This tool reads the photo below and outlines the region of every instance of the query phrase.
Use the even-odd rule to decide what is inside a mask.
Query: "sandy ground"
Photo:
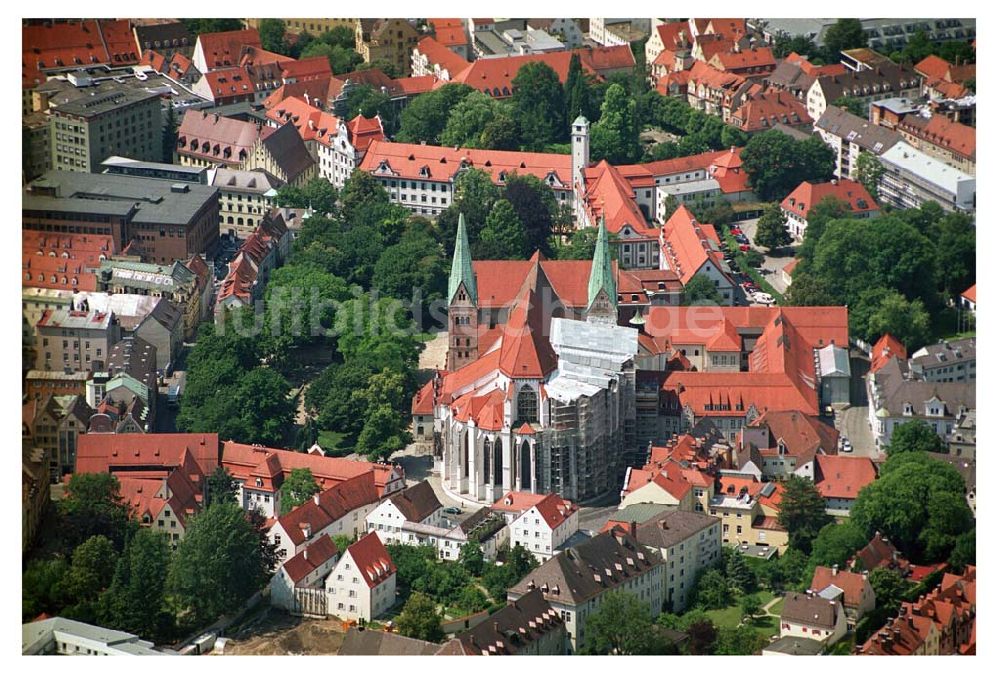
[[[282,611],[271,609],[262,621],[229,640],[225,649],[224,655],[334,655],[338,653],[344,638],[343,626],[339,620],[331,618],[326,620],[310,619],[294,617]]]
[[[424,350],[420,353],[418,366],[420,370],[445,369],[447,352],[447,331],[442,331],[437,334],[436,338],[431,341],[426,343]]]

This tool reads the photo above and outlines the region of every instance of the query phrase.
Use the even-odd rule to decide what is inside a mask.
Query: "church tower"
[[[584,182],[584,171],[590,164],[590,149],[589,122],[582,114],[573,122],[571,131],[572,151],[572,179],[574,215],[578,226],[582,226],[584,202],[583,195],[586,188]]]
[[[448,288],[448,339],[447,370],[452,371],[478,359],[478,319],[477,290],[470,249],[463,214],[460,214],[452,265]]]
[[[612,269],[607,230],[602,216],[598,223],[598,233],[588,285],[588,296],[587,321],[617,324],[618,314],[616,285]]]

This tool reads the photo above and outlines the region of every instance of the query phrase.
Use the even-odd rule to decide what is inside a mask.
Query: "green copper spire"
[[[448,291],[449,304],[453,299],[460,284],[463,282],[473,304],[477,304],[477,289],[472,264],[472,259],[464,219],[464,214],[460,214],[455,247]]]
[[[607,230],[603,216],[598,221],[598,233],[588,286],[588,307],[592,306],[601,289],[606,291],[607,297],[613,306],[617,306],[617,293],[612,269]]]

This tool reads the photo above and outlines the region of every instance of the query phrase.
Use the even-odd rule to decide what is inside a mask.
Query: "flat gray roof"
[[[70,213],[75,209],[84,212],[94,212],[92,202],[96,200],[107,202],[125,202],[138,205],[138,211],[133,218],[134,223],[175,224],[186,225],[204,205],[219,192],[216,187],[186,182],[182,184],[187,191],[174,192],[174,184],[166,180],[120,175],[57,171],[47,172],[28,186],[55,190],[60,196],[53,200],[66,202],[61,207]]]

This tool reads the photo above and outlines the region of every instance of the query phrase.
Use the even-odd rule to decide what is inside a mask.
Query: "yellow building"
[[[411,54],[421,36],[416,29],[404,19],[356,19],[355,26],[356,51],[363,57],[366,64],[381,61],[391,63],[396,69],[400,77],[409,77],[411,70]]]

